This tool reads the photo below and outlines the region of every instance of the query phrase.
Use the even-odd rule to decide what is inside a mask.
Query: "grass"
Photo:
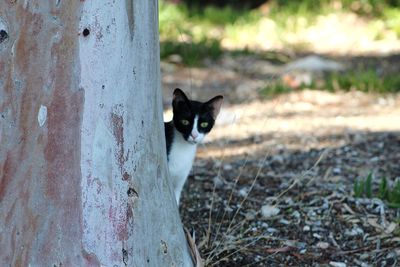
[[[288,0],[274,0],[274,6],[276,10],[283,9],[293,14],[297,12],[303,13],[306,12],[317,13],[322,11],[326,11],[331,12],[337,10],[345,10],[353,12],[359,15],[373,17],[378,17],[382,15],[389,8],[397,8],[400,4],[400,0],[360,0],[356,1],[352,0],[342,0],[338,1],[326,0],[321,0],[317,1],[311,0],[294,1]]]
[[[276,82],[271,84],[272,85],[267,86],[261,90],[261,94],[265,97],[268,98],[272,98],[279,95],[287,93],[293,92],[293,88],[291,88],[282,82],[280,81]]]
[[[201,65],[203,58],[210,58],[216,60],[223,53],[220,44],[217,40],[209,40],[205,39],[197,42],[188,43],[186,42],[181,42],[165,41],[161,43],[160,50],[160,54],[161,58],[165,59],[172,55],[182,55],[182,63],[188,66],[196,66]]]
[[[363,70],[358,70],[336,73],[330,73],[321,78],[315,79],[311,84],[307,85],[302,84],[296,88],[292,88],[281,80],[274,81],[260,91],[262,95],[268,98],[282,94],[304,89],[319,90],[324,90],[332,92],[345,91],[360,91],[368,93],[395,93],[400,92],[400,76],[396,74],[391,74],[379,75],[375,70],[369,69]]]
[[[366,92],[387,93],[394,93],[400,91],[400,76],[393,74],[380,75],[374,70],[368,69],[366,70],[348,71],[344,73],[335,73],[328,75],[324,86],[327,90],[332,91],[342,90],[346,91],[355,90]]]
[[[221,43],[226,31],[229,25],[233,25],[238,21],[244,21],[248,22],[257,20],[259,16],[254,16],[255,13],[241,10],[237,10],[230,7],[218,8],[209,6],[202,9],[197,7],[189,8],[185,5],[181,4],[180,5],[170,4],[164,1],[160,1],[159,10],[160,54],[161,58],[165,59],[172,55],[177,54],[181,56],[184,64],[191,66],[196,65],[201,65],[204,58],[216,59],[222,54],[223,50]],[[243,48],[243,53],[248,53],[247,49]],[[235,51],[238,55],[241,51]]]
[[[389,8],[383,11],[383,19],[387,28],[394,31],[399,38],[400,36],[400,9],[398,8]]]
[[[353,191],[354,189],[354,194],[356,198],[359,198],[364,196],[368,198],[372,198],[372,173],[368,173],[370,174],[364,179],[360,179],[355,181]]]
[[[375,40],[383,40],[393,38],[393,34],[400,38],[400,9],[396,6],[400,5],[400,0],[369,0],[357,1],[343,0],[339,1],[323,0],[319,1],[307,0],[300,1],[278,0],[272,0],[267,13],[261,9],[238,9],[228,6],[222,8],[207,6],[203,8],[181,4],[176,5],[160,0],[159,11],[160,29],[160,55],[162,59],[167,59],[172,55],[179,55],[182,63],[188,66],[201,66],[205,59],[217,60],[223,53],[228,53],[233,56],[253,54],[260,58],[281,63],[289,60],[282,50],[274,50],[275,46],[291,51],[306,51],[310,49],[308,42],[297,38],[308,28],[313,26],[321,15],[349,12],[355,13],[366,18],[368,26],[367,36]],[[359,90],[365,92],[391,93],[400,91],[400,76],[391,74],[382,75],[371,69],[362,69],[340,73],[333,73],[325,76],[322,81],[317,81],[308,86],[300,86],[299,90],[303,88],[334,91],[343,90]],[[276,81],[262,90],[262,94],[269,97],[294,90],[281,81]]]
[[[207,6],[203,7],[194,5],[174,4],[161,0],[159,6],[159,24],[162,58],[166,58],[172,54],[178,54],[183,57],[190,57],[187,62],[199,64],[204,57],[214,58],[220,56],[222,50],[244,50],[249,49],[259,51],[265,51],[278,47],[298,51],[302,51],[311,49],[309,41],[301,40],[301,36],[311,27],[313,27],[319,18],[324,15],[333,14],[353,13],[366,18],[367,24],[366,34],[376,40],[386,40],[394,37],[400,38],[400,0],[362,0],[358,1],[348,0],[335,1],[331,0],[322,0],[318,1],[308,0],[297,1],[283,0],[269,0],[267,9],[257,8],[259,9],[234,8],[230,6],[221,7]],[[193,44],[190,52],[185,52],[189,49],[182,49],[182,43]]]
[[[391,186],[390,186],[386,177],[381,177],[378,190],[373,191],[373,175],[374,174],[370,173],[366,178],[362,178],[355,181],[353,191],[356,198],[364,197],[369,198],[376,197],[383,200],[387,202],[388,206],[394,208],[400,208],[400,179]]]

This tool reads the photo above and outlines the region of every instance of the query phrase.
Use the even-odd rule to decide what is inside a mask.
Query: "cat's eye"
[[[187,120],[181,120],[182,125],[186,125],[185,126],[189,125],[189,121]]]
[[[208,122],[203,122],[199,125],[203,128],[206,128],[208,126]]]

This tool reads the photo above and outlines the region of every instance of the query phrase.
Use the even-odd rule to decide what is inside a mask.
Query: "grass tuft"
[[[386,177],[382,177],[380,180],[378,192],[373,193],[372,183],[373,179],[373,174],[369,173],[367,177],[363,179],[362,178],[355,181],[353,189],[354,195],[357,198],[365,197],[370,198],[376,197],[383,200],[387,202],[388,206],[394,208],[400,208],[400,179],[391,186],[390,187]]]
[[[392,74],[380,75],[375,71],[370,69],[371,70],[364,70],[350,71],[343,73],[334,73],[329,75],[326,79],[325,85],[327,90],[332,91],[342,90],[346,91],[355,90],[366,92],[387,93],[394,93],[400,91],[400,76]]]
[[[165,59],[172,55],[181,55],[182,63],[188,66],[198,66],[202,65],[203,59],[208,58],[215,60],[220,57],[223,52],[221,48],[218,40],[210,40],[204,39],[197,42],[188,43],[184,42],[180,42],[166,41],[160,43],[160,55],[161,59]]]
[[[346,91],[360,91],[368,93],[396,93],[400,92],[400,75],[387,73],[383,75],[379,75],[375,70],[368,69],[366,70],[356,70],[352,71],[331,73],[327,74],[322,77],[316,78],[309,83],[311,84],[300,84],[296,87],[292,87],[286,82],[281,79],[278,79],[270,83],[264,88],[260,90],[262,96],[269,98],[282,94],[289,93],[298,90],[306,89],[327,91],[331,92]]]

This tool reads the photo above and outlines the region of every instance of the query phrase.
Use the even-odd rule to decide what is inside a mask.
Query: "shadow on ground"
[[[374,195],[378,190],[379,183],[384,176],[392,183],[400,177],[400,94],[388,94],[364,93],[351,88],[348,92],[339,91],[333,92],[293,88],[290,93],[267,98],[262,93],[262,89],[270,85],[273,79],[282,79],[288,74],[301,77],[305,73],[322,80],[329,71],[308,70],[304,67],[287,71],[288,64],[294,60],[308,55],[296,55],[285,63],[274,62],[249,55],[232,56],[224,55],[218,61],[206,63],[205,67],[186,68],[178,64],[164,63],[163,68],[164,105],[169,108],[173,89],[179,86],[196,100],[206,100],[218,94],[224,94],[225,102],[217,124],[208,137],[209,142],[199,147],[193,170],[183,191],[180,210],[185,227],[196,232],[197,243],[207,266],[396,266],[400,253],[399,209],[390,208],[384,200],[377,198],[354,198],[353,187],[357,178],[365,178],[370,173],[374,173],[373,188]],[[375,73],[396,73],[400,68],[397,54],[387,57],[338,57],[329,59],[346,67],[342,72],[359,68],[373,69]]]
[[[380,132],[354,131],[350,134],[319,136],[314,140],[315,144],[323,142],[330,145],[316,149],[304,143],[304,139],[295,134],[268,134],[246,138],[228,140],[223,148],[217,141],[208,144],[200,149],[200,157],[196,160],[193,173],[189,178],[183,193],[181,212],[185,226],[195,231],[202,254],[209,266],[321,266],[334,262],[341,262],[351,266],[360,266],[365,263],[374,266],[396,266],[400,245],[399,210],[388,208],[381,199],[353,198],[353,185],[356,177],[365,177],[370,172],[374,172],[376,178],[373,183],[375,193],[378,189],[379,178],[386,176],[391,181],[400,176],[400,132]],[[238,149],[256,144],[257,149],[230,156],[222,156],[224,149]],[[207,150],[222,150],[221,157],[213,158],[207,157]],[[277,214],[268,216],[268,208],[277,208]],[[274,145],[268,145],[268,140],[275,140]]]

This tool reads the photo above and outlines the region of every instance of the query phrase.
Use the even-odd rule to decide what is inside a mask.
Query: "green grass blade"
[[[367,177],[365,183],[365,193],[367,198],[372,198],[372,171]]]

